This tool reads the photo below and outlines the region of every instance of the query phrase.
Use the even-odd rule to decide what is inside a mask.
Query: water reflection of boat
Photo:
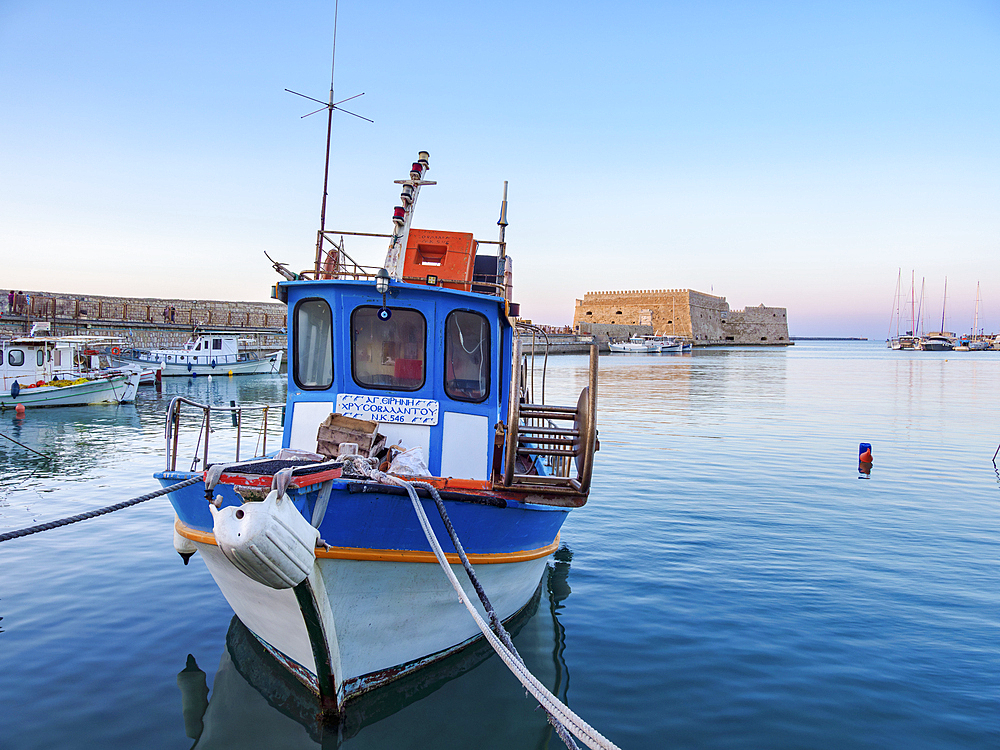
[[[361,697],[339,719],[325,715],[318,697],[280,665],[235,616],[226,637],[226,648],[215,676],[210,700],[205,676],[189,655],[187,667],[178,675],[186,732],[200,750],[225,747],[348,748],[355,743],[366,748],[398,748],[402,738],[427,731],[428,746],[467,747],[546,747],[552,731],[541,712],[535,711],[486,643],[481,640],[440,662]],[[565,699],[569,671],[563,659],[564,629],[558,614],[571,590],[567,581],[572,553],[565,546],[558,551],[530,605],[508,623],[518,649],[531,669],[555,694]],[[485,736],[483,717],[488,713],[491,727],[503,727]]]

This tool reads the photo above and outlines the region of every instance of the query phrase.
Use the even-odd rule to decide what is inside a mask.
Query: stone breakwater
[[[274,302],[260,302],[105,296],[37,291],[24,291],[30,301],[12,311],[8,307],[8,294],[0,295],[0,335],[7,337],[27,334],[34,322],[49,322],[54,335],[86,334],[129,338],[136,347],[184,344],[194,328],[259,333],[262,345],[284,349],[287,312],[285,304]]]

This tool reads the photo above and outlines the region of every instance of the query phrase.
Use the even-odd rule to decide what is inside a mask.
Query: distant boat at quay
[[[105,403],[128,403],[134,401],[141,374],[139,368],[117,369],[110,367],[110,362],[97,348],[108,340],[92,336],[52,336],[40,335],[48,332],[48,323],[36,323],[30,336],[14,338],[4,343],[0,365],[0,409],[26,407],[80,406]]]
[[[262,352],[258,340],[239,336],[233,332],[203,331],[193,335],[183,347],[165,348],[128,348],[114,358],[117,364],[145,367],[156,365],[162,366],[162,376],[191,376],[215,374],[271,374],[280,372],[283,350]]]
[[[628,341],[620,342],[609,342],[610,351],[616,353],[648,354],[659,353],[681,353],[692,349],[692,342],[670,336],[654,335],[634,335]]]

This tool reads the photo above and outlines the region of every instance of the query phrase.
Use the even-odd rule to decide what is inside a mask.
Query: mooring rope
[[[413,486],[425,489],[429,492],[435,503],[445,527],[467,574],[490,620],[493,630],[513,656],[523,664],[523,659],[517,651],[508,632],[501,622],[474,571],[448,515],[440,494],[434,486],[425,482],[412,482]],[[554,730],[569,750],[579,750],[578,746],[565,726],[550,712],[546,710],[547,717]]]
[[[381,482],[403,487],[407,491],[426,537],[442,569],[464,605],[489,643],[519,681],[535,698],[552,719],[562,725],[592,750],[619,750],[616,745],[602,735],[565,705],[532,675],[515,651],[508,647],[479,614],[455,575],[431,526],[413,484],[371,468],[364,472],[371,478]],[[453,539],[460,558],[467,561],[456,534]],[[466,568],[479,594],[481,590],[469,564]],[[495,620],[499,621],[494,612],[490,616]],[[485,592],[479,596],[485,600]],[[489,606],[487,612],[493,609]]]
[[[45,523],[22,529],[0,534],[0,542],[9,540],[61,527],[126,508],[178,490],[202,481],[202,476],[200,475],[154,492],[100,509],[90,511],[55,521]]]

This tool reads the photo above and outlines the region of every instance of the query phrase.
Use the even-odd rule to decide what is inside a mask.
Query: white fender
[[[214,519],[214,535],[221,550],[234,566],[250,578],[275,589],[290,588],[302,582],[312,570],[315,560],[315,548],[320,532],[302,516],[289,498],[272,490],[263,502],[247,502],[240,506],[228,506],[218,510],[212,503],[209,507]]]

